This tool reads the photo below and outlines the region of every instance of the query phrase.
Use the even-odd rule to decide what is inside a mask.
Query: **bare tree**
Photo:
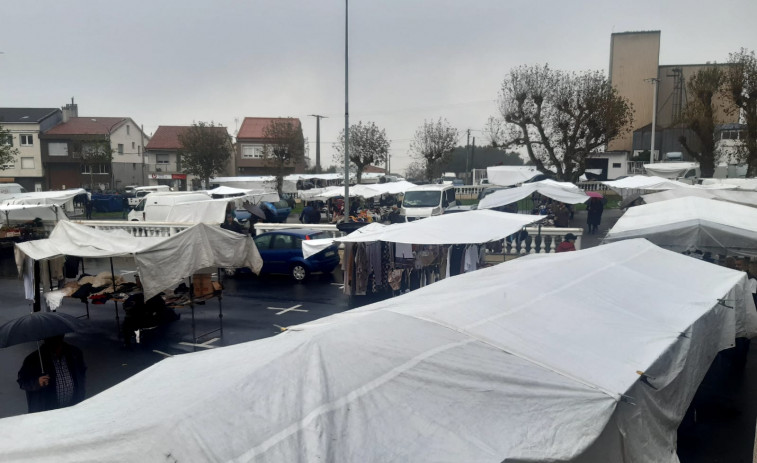
[[[746,125],[746,137],[738,157],[747,164],[747,177],[757,176],[757,58],[754,52],[743,48],[739,51],[730,54],[726,80],[727,89],[734,103],[740,110],[741,121]]]
[[[0,171],[5,169],[5,166],[14,162],[16,157],[19,153],[18,149],[13,147],[13,140],[11,132],[0,125]]]
[[[304,139],[300,121],[295,118],[279,118],[271,120],[269,124],[263,129],[263,134],[266,139],[264,147],[265,158],[274,166],[275,170],[277,191],[282,195],[283,179],[289,166],[291,167],[303,160],[305,149]]]
[[[436,122],[432,121],[424,121],[423,125],[417,130],[410,145],[410,149],[424,166],[425,176],[428,181],[432,181],[435,175],[439,174],[443,165],[449,160],[449,157],[456,146],[459,135],[458,130],[450,125],[446,119],[439,118]]]
[[[386,164],[389,147],[389,142],[384,129],[379,129],[377,125],[373,122],[368,122],[364,125],[360,120],[357,124],[351,126],[349,130],[349,154],[350,162],[356,166],[357,182],[360,183],[362,178],[362,174],[365,167],[374,164]],[[335,160],[339,165],[344,165],[344,130],[342,130],[338,137],[338,141],[333,145],[336,152]]]
[[[415,161],[408,166],[405,171],[405,178],[410,179],[420,179],[425,177],[425,164],[419,161]]]
[[[203,181],[206,189],[209,185],[210,178],[218,175],[224,172],[225,167],[232,155],[232,149],[230,137],[225,127],[213,123],[199,122],[194,124],[178,136],[182,148],[178,151],[183,171],[198,177]]]
[[[696,74],[692,76],[687,84],[689,96],[694,97],[687,102],[687,106],[682,112],[679,122],[689,129],[699,140],[701,147],[701,152],[693,149],[689,140],[684,136],[679,136],[679,141],[686,152],[700,163],[701,176],[708,178],[713,176],[717,159],[716,159],[714,131],[717,124],[719,109],[723,109],[722,104],[724,96],[723,85],[725,81],[725,74],[720,66],[711,66],[699,70]]]
[[[522,66],[512,70],[503,82],[499,97],[500,116],[490,120],[488,131],[494,145],[509,147],[524,147],[531,161],[541,172],[565,181],[576,181],[584,171],[588,155],[603,148],[608,141],[630,130],[632,119],[632,109],[630,103],[618,94],[602,73],[598,71],[586,71],[579,73],[568,73],[551,69],[548,65],[540,66]]]

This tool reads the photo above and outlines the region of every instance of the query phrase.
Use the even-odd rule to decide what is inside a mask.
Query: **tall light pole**
[[[348,0],[345,0],[345,107],[344,154],[344,183],[345,189],[344,206],[345,210],[344,211],[345,217],[349,217],[350,206],[349,189],[349,110],[348,75]]]
[[[321,173],[320,154],[320,118],[326,118],[326,116],[312,114],[309,116],[317,118],[316,146],[316,163],[315,170],[316,174]]]
[[[653,85],[653,97],[652,114],[651,137],[650,163],[654,163],[655,141],[656,120],[657,98],[657,86],[659,82],[659,78],[651,78],[645,79],[647,82],[651,82]]]

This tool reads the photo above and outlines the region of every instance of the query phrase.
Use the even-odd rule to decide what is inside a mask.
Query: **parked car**
[[[274,203],[264,201],[260,203],[266,215],[266,221],[276,223],[284,223],[291,212],[292,208],[288,204],[287,200],[281,200]]]
[[[316,230],[302,229],[284,229],[264,233],[255,237],[254,241],[263,260],[263,265],[261,273],[272,274],[290,274],[295,281],[303,281],[312,273],[320,272],[329,273],[333,271],[339,263],[338,245],[334,244],[322,251],[305,259],[302,252],[302,241],[307,240],[325,238],[324,233]]]

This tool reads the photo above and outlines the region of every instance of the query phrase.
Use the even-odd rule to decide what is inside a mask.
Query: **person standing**
[[[71,406],[81,402],[85,397],[86,367],[81,350],[65,342],[64,335],[46,338],[40,349],[28,355],[25,359],[19,372],[17,381],[21,389],[26,391],[28,409],[29,413],[51,410]]]
[[[589,228],[589,233],[591,234],[596,233],[601,222],[601,218],[603,211],[604,204],[601,198],[592,197],[589,201],[587,207],[587,224]]]
[[[122,217],[123,219],[127,219],[130,210],[129,199],[126,195],[122,195]]]
[[[85,202],[85,209],[86,219],[89,220],[92,218],[93,202],[92,203],[91,193],[87,191],[87,196]]]
[[[301,213],[298,220],[302,223],[307,224],[314,223],[311,221],[314,209],[310,202],[307,202]]]

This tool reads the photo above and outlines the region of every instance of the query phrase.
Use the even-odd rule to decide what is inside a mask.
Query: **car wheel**
[[[298,282],[302,282],[307,278],[308,274],[308,270],[303,264],[297,263],[292,266],[290,273],[293,279]]]

